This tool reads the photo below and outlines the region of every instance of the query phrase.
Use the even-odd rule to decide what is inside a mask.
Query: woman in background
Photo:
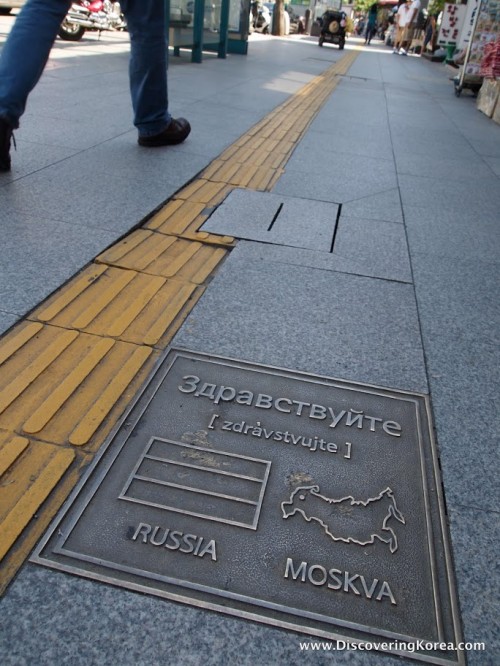
[[[365,44],[370,44],[372,38],[376,32],[377,24],[378,4],[374,3],[369,10],[367,21],[367,25],[365,35]]]

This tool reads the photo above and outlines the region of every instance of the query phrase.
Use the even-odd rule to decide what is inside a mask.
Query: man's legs
[[[0,171],[9,171],[11,166],[10,147],[13,129],[19,128],[19,120],[25,110],[28,96],[41,76],[60,25],[68,10],[71,0],[28,0],[16,20],[0,56]]]
[[[407,52],[412,40],[413,36],[413,32],[414,30],[412,25],[406,27],[403,36],[401,43],[401,47],[399,53],[402,55],[407,55]]]
[[[142,136],[158,134],[170,123],[171,117],[168,110],[167,73],[167,49],[165,15],[165,2],[156,0],[122,0],[121,6],[126,18],[131,44],[131,51],[129,67],[130,86],[134,116],[134,123]]]
[[[394,42],[393,53],[397,53],[399,49],[401,42],[403,31],[403,29],[398,26],[396,29],[395,41]]]
[[[167,60],[165,28],[164,0],[122,0],[121,5],[127,17],[131,41],[130,84],[135,119],[134,123],[139,131],[139,143],[152,147],[180,143],[191,133],[189,123],[181,118],[173,120],[168,111],[167,78],[166,70]],[[8,171],[10,167],[10,147],[12,131],[19,126],[19,120],[25,109],[28,96],[41,76],[60,25],[68,10],[72,0],[28,0],[16,21],[0,56],[0,171]]]
[[[166,36],[165,3],[161,0],[122,0],[121,6],[126,17],[131,43],[131,52],[129,68],[131,97],[134,114],[134,124],[139,132],[139,144],[146,146],[153,146],[169,145],[182,142],[190,132],[189,123],[182,118],[173,120],[168,110],[167,66],[168,46]]]
[[[28,0],[18,16],[6,42],[0,57],[0,116],[15,130],[19,125],[19,120],[25,109],[28,96],[41,76],[60,25],[68,10],[71,0]]]

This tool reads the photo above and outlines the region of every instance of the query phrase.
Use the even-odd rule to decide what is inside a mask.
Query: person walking
[[[378,5],[379,4],[375,3],[370,6],[367,21],[367,25],[365,35],[365,44],[370,45],[372,38],[376,32],[377,25]]]
[[[410,0],[408,9],[407,20],[399,53],[401,55],[407,55],[412,41],[413,35],[417,25],[421,4],[420,0]]]
[[[411,0],[403,0],[399,6],[395,17],[396,31],[395,41],[393,51],[394,54],[398,54],[402,45],[407,24],[410,17],[410,8]]]
[[[432,53],[434,52],[436,36],[437,26],[437,20],[439,16],[439,13],[435,13],[429,15],[425,25],[425,35],[422,47],[421,54],[424,54],[429,44],[429,49]]]
[[[191,131],[190,123],[184,118],[173,119],[168,110],[167,53],[165,3],[159,0],[121,0],[121,7],[126,17],[131,47],[129,70],[130,88],[135,126],[138,130],[138,144],[147,147],[157,147],[178,144],[184,141]],[[60,26],[71,4],[71,0],[27,0],[16,20],[0,56],[0,171],[9,171],[11,167],[10,149],[13,131],[19,127],[19,121],[25,110],[28,96],[41,77]]]

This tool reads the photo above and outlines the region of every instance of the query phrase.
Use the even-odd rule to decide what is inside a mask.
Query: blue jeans
[[[121,7],[126,16],[131,45],[131,52],[129,68],[130,87],[135,124],[141,136],[150,136],[160,133],[170,123],[171,117],[168,110],[167,71],[167,45],[165,25],[165,4],[163,0],[122,0]],[[71,4],[71,0],[28,0],[19,14],[0,55],[0,115],[14,128],[19,127],[19,120],[24,112],[29,94],[41,77],[59,28]]]

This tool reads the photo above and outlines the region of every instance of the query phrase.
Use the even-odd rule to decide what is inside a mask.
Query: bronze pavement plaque
[[[454,648],[461,640],[436,451],[427,396],[310,375],[172,348],[164,357],[143,392],[109,440],[106,448],[39,546],[32,560],[47,566],[202,607],[346,643],[365,645],[439,664],[464,663],[462,653]]]

